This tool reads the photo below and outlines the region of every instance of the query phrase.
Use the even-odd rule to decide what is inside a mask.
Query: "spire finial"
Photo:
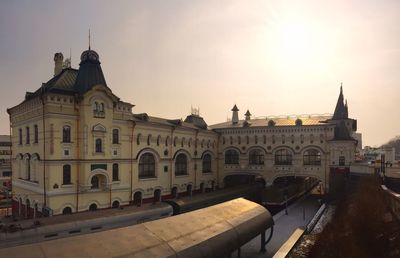
[[[90,28],[89,30],[88,38],[89,40],[89,50],[91,50],[91,47],[90,42],[91,44],[90,39],[91,41],[90,34]]]

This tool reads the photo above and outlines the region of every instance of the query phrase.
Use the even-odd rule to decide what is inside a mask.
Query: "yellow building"
[[[278,177],[295,175],[316,177],[327,185],[327,174],[343,171],[348,172],[349,165],[353,161],[356,141],[350,136],[356,129],[356,121],[348,118],[347,104],[344,104],[342,90],[333,116],[315,116],[273,117],[252,119],[249,110],[245,115],[245,120],[239,120],[238,107],[233,108],[232,121],[210,126],[196,113],[189,115],[184,121],[180,119],[172,120],[131,113],[134,105],[121,101],[108,86],[102,71],[98,54],[90,49],[82,53],[79,70],[64,65],[62,53],[55,54],[54,77],[33,93],[27,91],[24,102],[9,109],[12,133],[13,211],[14,216],[34,217],[40,214],[51,215],[107,208],[153,201],[210,190],[241,180],[258,180],[270,185]]]

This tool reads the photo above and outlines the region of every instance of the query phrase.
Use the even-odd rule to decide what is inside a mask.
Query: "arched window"
[[[101,153],[103,152],[102,145],[102,140],[99,138],[95,140],[95,152],[97,153]]]
[[[154,203],[159,202],[160,202],[162,198],[161,197],[161,191],[160,189],[156,189],[154,192]]]
[[[263,137],[263,143],[266,144],[267,138],[265,134]]]
[[[69,207],[65,207],[62,212],[63,215],[72,214],[72,209]]]
[[[119,208],[120,204],[119,201],[115,200],[112,204],[112,208]]]
[[[258,136],[256,134],[254,140],[255,140],[255,144],[258,144]]]
[[[175,174],[176,176],[181,175],[187,175],[188,173],[187,166],[188,168],[187,161],[187,156],[184,154],[182,153],[178,155],[175,160]]]
[[[275,165],[292,165],[292,154],[289,150],[285,149],[280,149],[275,152]]]
[[[62,141],[65,143],[70,143],[71,141],[71,130],[70,126],[64,126],[62,132]]]
[[[137,145],[140,145],[140,140],[141,136],[140,132],[137,136]]]
[[[145,153],[140,157],[139,162],[139,178],[154,178],[155,176],[155,158],[153,154],[149,153]]]
[[[104,112],[104,103],[101,103],[100,106],[100,111],[103,112]]]
[[[31,178],[31,169],[30,156],[28,155],[26,155],[25,159],[24,157],[25,163],[25,178],[23,179],[30,180]]]
[[[202,165],[202,172],[205,173],[210,173],[212,172],[211,168],[212,170],[212,161],[211,156],[210,154],[206,154],[203,156]]]
[[[169,142],[169,136],[167,136],[165,140],[165,146],[168,146]]]
[[[241,142],[241,136],[238,136],[238,143],[240,146]]]
[[[71,166],[69,165],[63,165],[63,185],[67,185],[71,184]]]
[[[161,140],[161,136],[159,135],[157,138],[157,146],[159,146]]]
[[[93,205],[92,203],[89,207],[89,211],[96,211],[97,209],[97,205],[93,203]]]
[[[99,112],[99,106],[98,102],[94,102],[93,111],[97,112],[98,110]]]
[[[249,164],[252,165],[263,165],[264,163],[264,155],[263,151],[262,151],[258,149],[254,149],[249,152]]]
[[[91,189],[99,189],[99,177],[96,175],[94,175],[91,180]]]
[[[246,136],[246,144],[249,144],[250,141],[249,136]]]
[[[119,129],[113,129],[112,132],[112,143],[115,144],[119,144]]]
[[[315,149],[305,150],[303,157],[303,164],[306,165],[321,165],[321,153],[317,150]]]
[[[178,191],[177,187],[173,187],[171,190],[171,195],[173,198],[177,198],[178,196]]]
[[[176,144],[178,140],[178,137],[175,137],[173,142],[173,146],[176,147]]]
[[[119,181],[119,165],[116,163],[115,162],[112,166],[112,180],[115,181]]]
[[[151,143],[152,136],[150,133],[147,138],[147,145],[149,146]]]
[[[225,164],[239,164],[239,155],[238,151],[231,149],[232,150],[227,150],[225,153]]]
[[[38,143],[38,125],[35,124],[34,127],[34,143]]]
[[[222,137],[222,144],[225,145],[225,137]]]

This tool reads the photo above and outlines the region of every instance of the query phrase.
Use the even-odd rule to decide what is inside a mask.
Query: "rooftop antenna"
[[[91,50],[91,47],[90,42],[91,44],[90,39],[90,30],[89,28],[89,33],[88,37],[89,41],[89,50]]]

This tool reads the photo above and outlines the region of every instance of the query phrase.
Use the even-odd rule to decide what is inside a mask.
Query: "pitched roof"
[[[209,130],[208,126],[204,127],[200,127],[195,123],[190,122],[186,121],[187,120],[183,121],[180,119],[168,119],[151,116],[150,116],[145,113],[141,113],[143,114],[133,114],[133,118],[132,120],[136,122],[150,123],[155,124],[167,126],[172,126],[177,127],[188,128],[197,130],[198,129]]]
[[[261,127],[268,126],[269,121],[273,121],[275,123],[274,126],[296,126],[296,120],[301,118],[302,122],[303,127],[304,126],[319,125],[323,125],[327,124],[327,120],[331,119],[331,115],[312,115],[314,116],[295,117],[295,116],[267,118],[262,118],[248,120],[246,124],[246,120],[241,120],[236,124],[232,124],[232,121],[228,121],[226,122],[213,125],[209,125],[212,129],[233,128],[238,128],[246,126],[249,127]]]

